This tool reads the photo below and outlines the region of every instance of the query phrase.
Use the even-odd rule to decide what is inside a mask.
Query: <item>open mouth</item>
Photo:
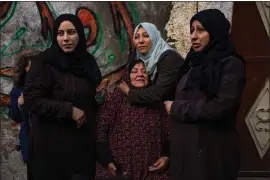
[[[145,80],[143,79],[139,79],[135,81],[139,82],[145,82]]]

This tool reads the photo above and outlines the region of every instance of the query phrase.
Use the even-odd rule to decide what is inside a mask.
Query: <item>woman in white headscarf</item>
[[[131,88],[124,82],[120,83],[119,87],[123,93],[127,95],[130,102],[138,104],[144,104],[155,103],[170,99],[173,99],[172,95],[174,94],[174,85],[176,84],[178,72],[184,61],[180,54],[178,53],[176,49],[171,48],[167,43],[161,36],[155,25],[150,23],[145,22],[140,24],[135,28],[133,42],[136,49],[137,54],[136,59],[140,59],[144,61],[148,73],[149,73],[151,81],[151,86],[141,89],[137,89]]]

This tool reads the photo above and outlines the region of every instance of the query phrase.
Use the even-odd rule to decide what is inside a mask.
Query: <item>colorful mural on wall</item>
[[[61,14],[66,13],[76,14],[81,20],[85,29],[85,35],[87,39],[87,43],[88,51],[95,56],[104,78],[98,90],[102,89],[118,80],[123,74],[122,70],[124,66],[135,54],[135,50],[132,43],[133,35],[133,31],[135,27],[139,22],[144,21],[155,23],[160,30],[164,27],[169,18],[169,7],[170,3],[166,2],[46,2],[39,1],[35,2],[0,2],[0,37],[1,41],[0,48],[0,65],[1,63],[0,76],[1,86],[0,90],[1,96],[0,101],[1,105],[7,105],[9,102],[9,93],[12,87],[12,72],[11,68],[14,62],[16,55],[22,51],[28,49],[36,49],[43,50],[47,48],[51,45],[51,38],[54,19]]]

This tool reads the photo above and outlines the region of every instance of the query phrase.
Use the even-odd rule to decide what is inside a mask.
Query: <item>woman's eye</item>
[[[150,36],[146,33],[142,35],[144,36],[142,37],[148,38]]]
[[[204,31],[206,29],[202,28],[198,28],[198,31]]]
[[[71,35],[75,34],[77,32],[75,31],[68,31],[68,34]]]
[[[60,31],[56,34],[59,35],[61,35],[59,36],[63,35],[63,32]]]

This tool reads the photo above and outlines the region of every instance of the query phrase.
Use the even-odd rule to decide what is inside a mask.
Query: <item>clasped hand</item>
[[[74,107],[73,106],[72,113],[72,119],[76,121],[77,123],[77,127],[80,128],[81,128],[86,121],[86,117],[84,111],[81,110],[81,109]]]

